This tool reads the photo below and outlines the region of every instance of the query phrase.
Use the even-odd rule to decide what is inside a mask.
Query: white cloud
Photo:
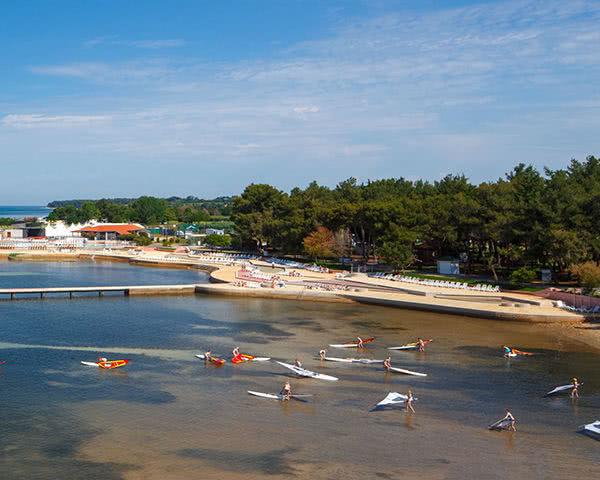
[[[54,116],[39,114],[12,114],[4,116],[1,121],[3,125],[10,127],[21,128],[46,127],[68,127],[80,125],[87,125],[93,123],[110,121],[112,117],[93,115],[95,116],[73,115]]]
[[[303,107],[295,107],[294,106],[293,111],[297,113],[316,113],[320,111],[319,107],[315,106],[305,106]]]

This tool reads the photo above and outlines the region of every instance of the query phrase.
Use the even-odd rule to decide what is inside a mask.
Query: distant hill
[[[167,198],[164,198],[170,206],[192,205],[205,208],[210,207],[221,207],[231,205],[232,200],[232,196],[223,196],[212,199],[203,199],[193,196],[184,197],[172,196]],[[74,199],[72,200],[56,200],[48,203],[47,207],[53,208],[69,206],[80,208],[84,202],[92,202],[99,201],[96,199]],[[108,198],[103,200],[119,205],[127,205],[138,199],[136,198]]]

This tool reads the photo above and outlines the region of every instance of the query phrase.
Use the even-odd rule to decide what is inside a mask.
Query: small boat
[[[335,348],[356,348],[358,347],[358,343],[354,342],[347,342],[349,343],[339,344],[331,344],[328,346]],[[368,343],[374,341],[374,337],[363,340],[363,344]]]
[[[209,360],[212,363],[217,366],[222,366],[225,362],[225,360],[216,358],[211,356]],[[195,356],[201,359],[206,360],[206,358],[204,354],[196,354]]]
[[[270,360],[270,357],[255,357],[250,355],[242,354],[238,354],[238,355],[232,358],[232,363],[236,364],[243,363],[250,361],[257,361],[259,362],[266,361]]]
[[[580,426],[581,432],[586,434],[595,439],[600,440],[600,420],[598,420],[592,423]]]
[[[285,399],[284,395],[279,393],[278,394],[272,393],[266,393],[254,391],[247,391],[248,395],[259,396],[257,397],[272,399],[281,401]],[[308,397],[312,396],[312,394],[293,394],[289,396],[296,399],[301,398]]]
[[[545,397],[560,393],[565,392],[573,388],[574,388],[574,384],[571,384],[567,385],[559,386],[548,392],[543,396]]]
[[[406,344],[401,346],[393,347],[388,347],[389,350],[413,350],[418,349],[418,345],[417,341],[412,343]],[[422,343],[427,344],[432,342],[432,338],[428,340],[424,340]]]
[[[426,374],[412,371],[395,367],[390,367],[389,370],[393,372],[409,375],[417,376],[421,376],[424,377],[428,375]]]
[[[283,362],[278,361],[276,362],[282,366],[291,370],[295,373],[300,376],[318,379],[322,380],[337,381],[339,378],[331,376],[310,371],[295,365],[288,364]]]
[[[351,363],[373,364],[374,363],[383,363],[384,361],[385,360],[367,359],[345,358],[334,357],[330,357],[324,356],[323,360],[336,362]]]
[[[107,361],[91,362],[81,361],[81,364],[88,366],[92,366],[101,368],[106,369],[111,369],[121,367],[127,365],[131,360],[116,360],[114,361]]]
[[[490,430],[494,430],[498,431],[505,430],[509,428],[511,424],[511,420],[507,419],[502,419],[488,426],[489,431]]]

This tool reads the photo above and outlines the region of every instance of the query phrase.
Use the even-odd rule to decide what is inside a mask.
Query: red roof
[[[75,232],[89,232],[93,233],[108,232],[115,232],[119,234],[125,235],[135,231],[143,230],[143,227],[136,225],[130,224],[112,225],[101,225],[91,226],[85,227],[79,230],[75,230]]]

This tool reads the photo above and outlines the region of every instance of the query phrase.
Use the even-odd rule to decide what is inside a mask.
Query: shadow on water
[[[221,449],[184,449],[176,452],[177,455],[188,458],[194,458],[213,465],[227,471],[245,473],[259,473],[265,475],[295,475],[296,469],[292,466],[307,462],[299,462],[296,458],[293,462],[286,459],[287,455],[293,454],[298,450],[293,448],[288,448],[279,450],[273,450],[257,454],[241,451]]]

